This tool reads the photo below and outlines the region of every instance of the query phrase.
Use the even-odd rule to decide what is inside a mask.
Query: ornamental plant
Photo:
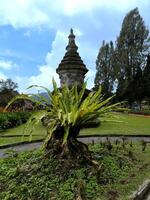
[[[87,83],[84,83],[79,91],[76,83],[70,89],[66,84],[60,89],[57,85],[54,79],[52,80],[53,88],[52,93],[49,89],[42,86],[33,85],[28,88],[29,89],[33,87],[39,87],[46,90],[49,99],[44,97],[39,94],[33,96],[25,94],[21,94],[13,98],[8,104],[5,109],[5,112],[9,106],[15,101],[19,99],[26,99],[34,102],[38,110],[32,114],[27,123],[25,131],[29,131],[31,138],[35,124],[39,122],[45,118],[46,122],[47,135],[44,141],[44,149],[51,154],[60,156],[60,158],[70,157],[77,158],[84,158],[89,159],[91,156],[87,145],[82,143],[77,140],[77,136],[79,135],[81,128],[87,123],[99,119],[101,120],[110,118],[112,111],[120,110],[121,103],[111,104],[113,96],[104,100],[101,91],[101,87],[99,87],[98,91],[93,91],[89,93],[87,97],[83,99]],[[33,97],[36,96],[36,98]]]

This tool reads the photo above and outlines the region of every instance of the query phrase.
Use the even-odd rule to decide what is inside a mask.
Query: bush
[[[82,128],[95,128],[100,126],[101,124],[100,120],[98,119],[96,119],[92,121],[88,121],[90,122],[84,124],[83,126],[82,124]]]
[[[0,113],[0,130],[2,130],[15,127],[24,123],[28,120],[31,115],[31,112],[12,112],[8,113],[8,112],[6,113]]]
[[[144,115],[150,115],[150,109],[143,109],[145,110],[134,111],[136,110],[131,110],[131,112],[130,113]]]

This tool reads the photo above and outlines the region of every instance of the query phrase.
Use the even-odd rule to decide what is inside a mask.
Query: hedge
[[[0,130],[2,130],[15,127],[24,123],[28,120],[32,113],[30,112],[8,112],[6,113],[0,113]]]
[[[150,109],[146,109],[144,110],[140,110],[136,111],[138,110],[134,111],[136,110],[131,110],[130,113],[142,115],[150,115]]]

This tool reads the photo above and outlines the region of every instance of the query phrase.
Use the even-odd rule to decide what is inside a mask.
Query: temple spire
[[[69,38],[68,44],[66,48],[67,51],[77,51],[78,48],[76,44],[75,43],[75,36],[73,32],[73,30],[71,27],[70,31],[70,35],[69,33],[68,40]]]
[[[74,35],[73,34],[73,29],[71,28],[70,30],[70,34]]]
[[[75,43],[75,36],[73,32],[73,30],[71,27],[70,32],[70,33],[68,37],[68,44],[66,48],[66,50],[67,50],[56,71],[59,75],[61,83],[61,86],[65,84],[66,84],[70,87],[71,86],[76,82],[78,86],[81,86],[83,84],[85,75],[88,71],[88,70],[82,60],[78,52],[77,53],[78,48],[76,44]]]

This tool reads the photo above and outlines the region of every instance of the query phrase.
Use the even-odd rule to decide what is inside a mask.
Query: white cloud
[[[0,69],[7,70],[9,70],[13,68],[16,68],[18,66],[16,64],[10,61],[0,60]]]
[[[6,0],[4,1],[0,1],[0,24],[10,24],[15,27],[23,27],[25,26],[30,27],[35,26],[39,26],[46,23],[48,19],[47,17],[48,17],[46,13],[42,11],[42,10],[38,4],[41,0],[38,1],[34,0],[13,0],[13,4],[11,0]],[[44,4],[44,1],[43,2]]]
[[[139,1],[141,0],[104,0],[59,0],[55,1],[45,0],[12,0],[3,0],[5,1],[0,1],[0,24],[10,24],[15,27],[24,27],[24,26],[28,27],[46,25],[56,29],[57,28],[59,24],[63,23],[63,18],[62,21],[60,16],[73,16],[79,13],[87,13],[87,11],[89,15],[93,14],[91,12],[95,9],[101,8],[105,8],[109,9],[113,12],[115,10],[122,12],[120,11],[126,10],[132,7],[135,7],[141,5],[146,6],[149,4],[149,0]]]
[[[0,81],[1,79],[6,80],[7,79],[7,75],[6,77],[1,71],[0,73]]]
[[[85,12],[90,11],[94,9],[99,7],[100,8],[109,8],[117,10],[123,10],[129,8],[130,6],[135,4],[136,0],[121,0],[121,2],[120,4],[120,0],[105,0],[107,1],[101,0],[68,0],[61,0],[59,5],[60,5],[63,12],[67,15],[72,15],[76,14],[80,12]],[[60,9],[60,7],[57,8]]]
[[[59,80],[58,76],[55,71],[55,69],[50,66],[48,66],[48,64],[44,66],[42,66],[40,67],[40,71],[39,75],[35,76],[31,76],[29,79],[29,84],[32,85],[36,84],[48,87],[50,87],[51,90],[52,88],[51,83],[53,76],[54,78],[59,85]]]
[[[46,56],[46,63],[56,69],[56,68],[58,65],[64,54],[64,50],[67,44],[67,34],[63,32],[58,30],[56,33],[54,41],[52,43],[52,48],[51,52],[49,52]]]
[[[45,65],[46,66],[41,66],[39,70],[39,74],[37,76],[25,77],[16,77],[16,81],[19,85],[19,91],[25,93],[37,93],[38,89],[37,88],[29,89],[31,90],[26,90],[26,88],[32,85],[35,85],[44,86],[50,89],[52,89],[52,77],[54,77],[54,79],[55,79],[57,83],[59,83],[59,79],[57,75],[54,70],[50,67]]]

